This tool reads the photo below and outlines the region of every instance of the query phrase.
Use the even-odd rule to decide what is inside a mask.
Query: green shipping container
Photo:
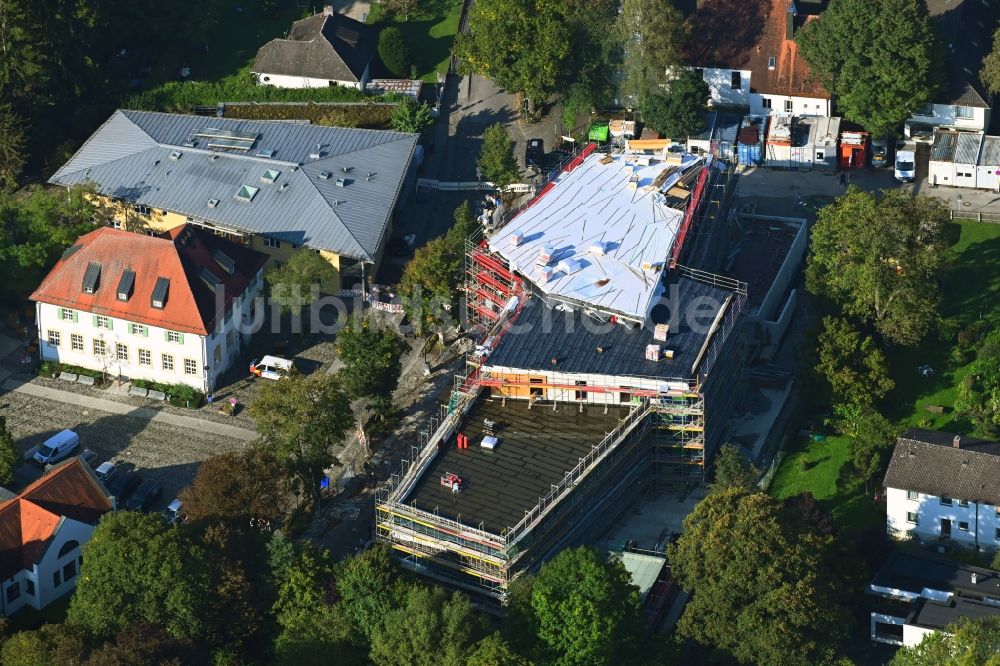
[[[604,142],[608,140],[609,136],[609,125],[605,123],[606,124],[595,123],[590,128],[588,135],[588,139],[592,141]]]

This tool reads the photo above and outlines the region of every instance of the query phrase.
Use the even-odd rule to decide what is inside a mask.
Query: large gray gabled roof
[[[371,262],[377,257],[415,149],[418,135],[387,131],[332,127],[273,121],[253,121],[136,111],[117,110],[49,181],[64,186],[93,182],[101,193],[121,200],[181,214],[198,220]],[[242,153],[209,148],[207,139],[194,136],[209,129],[256,137],[250,149]],[[249,202],[235,198],[243,184],[259,189]],[[267,170],[280,172],[274,182],[264,183],[261,179]]]

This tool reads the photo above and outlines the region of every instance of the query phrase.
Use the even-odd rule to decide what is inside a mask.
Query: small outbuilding
[[[976,188],[985,189],[1000,191],[1000,136],[984,136],[982,145],[976,169]]]
[[[712,111],[707,111],[703,114],[704,124],[702,131],[687,138],[686,151],[693,154],[704,155],[712,152],[712,138],[716,125],[717,120],[719,113]]]
[[[954,163],[958,140],[958,132],[954,131],[940,130],[934,133],[934,137],[930,152],[928,168],[928,178],[932,186],[944,185],[951,186],[955,185],[955,167]]]
[[[807,143],[814,168],[825,171],[835,171],[837,167],[837,145],[841,121],[840,117],[816,116],[800,118],[800,122],[808,128]]]
[[[977,165],[984,134],[977,132],[960,132],[957,141],[954,162],[954,185],[960,187],[976,188]]]

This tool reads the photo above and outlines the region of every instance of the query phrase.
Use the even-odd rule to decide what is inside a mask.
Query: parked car
[[[882,168],[888,166],[889,162],[889,141],[884,138],[876,138],[871,140],[872,160],[872,166],[876,168]]]
[[[164,511],[164,514],[168,524],[173,525],[182,522],[183,517],[181,513],[182,504],[179,499],[173,499]]]
[[[545,153],[543,140],[539,138],[533,138],[528,141],[525,152],[525,162],[526,166],[540,166],[544,158]]]
[[[157,500],[162,494],[162,485],[160,481],[150,478],[143,481],[138,485],[126,502],[126,508],[139,511],[147,511],[151,504]]]
[[[113,479],[106,485],[107,489],[111,495],[118,499],[120,504],[127,498],[130,493],[134,491],[139,484],[142,483],[142,478],[138,473],[133,470],[124,470],[115,474]]]
[[[903,150],[896,153],[894,176],[899,182],[912,182],[915,178],[915,151]]]
[[[80,442],[79,436],[74,431],[67,429],[54,435],[44,442],[34,454],[33,459],[38,465],[42,466],[60,461],[67,457],[79,446]]]
[[[293,367],[293,362],[290,360],[270,355],[266,355],[259,360],[255,359],[251,361],[249,369],[251,375],[268,379],[276,380],[290,372]]]
[[[100,464],[95,470],[95,474],[102,483],[108,484],[116,475],[119,470],[112,461],[107,461]]]

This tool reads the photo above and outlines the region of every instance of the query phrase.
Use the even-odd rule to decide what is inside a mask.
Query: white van
[[[67,457],[79,446],[80,442],[79,436],[72,430],[66,429],[54,435],[44,442],[35,453],[33,457],[34,461],[40,465],[48,464],[57,462]]]
[[[251,375],[274,380],[286,375],[293,369],[293,363],[291,360],[269,355],[264,355],[259,361],[255,359],[251,362],[249,370]]]
[[[915,155],[914,151],[902,150],[897,152],[896,156],[894,176],[899,182],[912,182],[915,178]]]

